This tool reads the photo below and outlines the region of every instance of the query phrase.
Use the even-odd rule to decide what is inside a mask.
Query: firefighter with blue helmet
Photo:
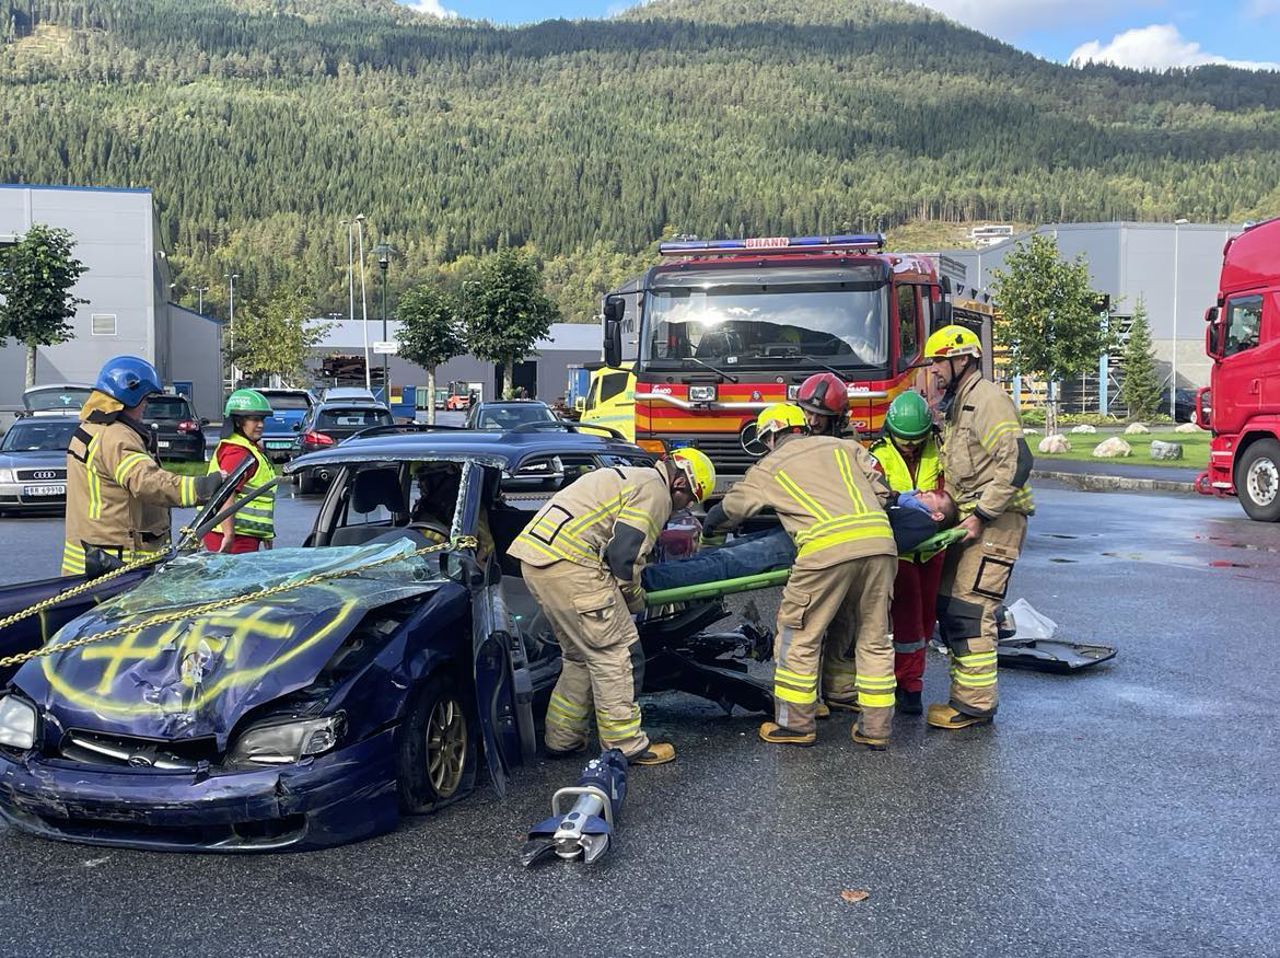
[[[79,424],[69,444],[67,464],[67,499],[62,574],[95,576],[138,559],[162,553],[169,548],[172,507],[192,507],[208,500],[224,481],[221,472],[201,477],[179,476],[163,469],[157,457],[153,434],[143,423],[148,397],[163,390],[153,364],[134,356],[117,356],[104,363],[91,394],[81,411]]]

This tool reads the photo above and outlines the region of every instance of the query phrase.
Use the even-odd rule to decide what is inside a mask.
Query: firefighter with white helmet
[[[637,698],[643,652],[631,613],[644,608],[639,576],[643,563],[672,512],[704,500],[715,490],[715,467],[702,451],[684,447],[652,466],[614,467],[592,471],[552,496],[514,541],[507,554],[521,561],[524,581],[541,606],[562,647],[562,672],[549,702],[546,725],[546,749],[555,756],[581,751],[587,744],[593,712],[602,747],[620,749],[632,764],[655,765],[673,761],[676,749],[669,743],[651,742],[643,730]]]
[[[772,507],[797,546],[797,557],[781,600],[775,644],[774,720],[761,724],[759,738],[775,744],[810,745],[816,741],[819,669],[824,632],[839,613],[852,624],[857,675],[857,701],[862,713],[853,730],[853,741],[874,749],[885,749],[890,737],[895,698],[894,662],[888,615],[898,554],[886,510],[891,492],[866,451],[859,444],[835,437],[810,435],[804,412],[796,406],[780,402],[762,411],[757,420],[758,438],[769,450],[707,515],[706,531],[736,526],[765,507]]]
[[[951,650],[951,686],[949,703],[930,705],[926,721],[932,727],[953,730],[991,722],[997,709],[997,610],[1004,601],[1011,574],[1026,537],[1027,519],[1035,510],[1028,481],[1034,461],[1024,437],[1013,402],[1003,390],[980,375],[981,345],[976,334],[960,325],[948,325],[931,334],[924,347],[934,381],[941,392],[944,430],[941,456],[946,488],[958,505],[966,538],[948,551],[942,574],[937,607],[941,636]]]

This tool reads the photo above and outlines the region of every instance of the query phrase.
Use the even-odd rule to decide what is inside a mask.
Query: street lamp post
[[[229,284],[229,346],[234,356],[235,342],[235,283],[239,276],[237,272],[224,274]],[[230,365],[231,387],[234,391],[239,380],[239,373],[233,358]]]
[[[209,290],[209,286],[200,286],[195,289],[198,295],[198,313],[203,316],[203,302],[204,294]]]
[[[366,221],[364,214],[360,214],[355,217],[358,234],[361,296],[362,304],[362,325],[366,389],[371,390],[370,359],[367,325],[367,296],[365,276],[364,225]]]
[[[394,251],[392,247],[384,242],[379,244],[373,250],[378,256],[378,264],[381,272],[382,288],[382,340],[384,344],[388,341],[388,273],[391,255]],[[390,406],[390,395],[388,375],[388,355],[384,350],[382,361],[383,401]]]
[[[1190,222],[1185,218],[1178,218],[1174,220],[1175,232],[1175,241],[1173,283],[1173,324],[1171,350],[1170,407],[1170,418],[1176,423],[1177,379],[1177,353],[1178,343],[1177,339],[1179,271],[1179,253],[1180,227]]]

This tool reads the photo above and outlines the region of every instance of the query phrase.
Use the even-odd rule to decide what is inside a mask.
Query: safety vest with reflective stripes
[[[234,531],[236,535],[267,539],[274,539],[274,515],[275,489],[274,487],[250,500],[234,514]],[[242,498],[269,484],[276,476],[273,466],[257,446],[237,432],[221,440],[208,468],[210,474],[220,471],[218,452],[224,443],[246,449],[256,461],[256,469],[237,495]]]
[[[888,438],[882,438],[872,445],[870,452],[882,468],[891,490],[901,492],[916,490],[929,491],[941,488],[942,482],[939,447],[935,437],[931,434],[921,450],[916,472],[914,479],[909,467],[897,446]]]
[[[890,490],[867,452],[857,443],[833,437],[811,436],[786,439],[771,453],[748,470],[746,477],[729,491],[721,505],[730,525],[737,524],[766,507],[772,507],[797,546],[797,561],[811,568],[823,568],[850,559],[876,555],[897,555],[897,551],[884,505]]]

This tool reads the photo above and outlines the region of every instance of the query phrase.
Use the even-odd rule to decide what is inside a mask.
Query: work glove
[[[703,540],[704,544],[710,539],[719,538],[722,545],[726,528],[728,524],[728,519],[720,503],[716,503],[707,513],[706,518],[702,524]]]
[[[197,477],[194,483],[197,501],[202,504],[208,501],[220,488],[226,477],[222,472],[215,472]]]
[[[634,614],[642,612],[646,608],[645,595],[643,590],[640,586],[632,585],[627,585],[619,587],[625,601],[629,612]]]

